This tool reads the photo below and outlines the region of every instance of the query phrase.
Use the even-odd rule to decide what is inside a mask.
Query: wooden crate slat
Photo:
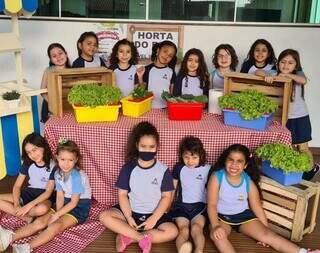
[[[266,216],[268,219],[273,221],[274,222],[278,223],[278,224],[291,230],[292,230],[293,223],[285,218],[267,210],[265,210]]]
[[[281,215],[290,219],[293,219],[295,214],[294,211],[286,209],[286,208],[271,203],[266,201],[262,201],[263,208],[272,212],[281,214]]]
[[[292,199],[297,200],[297,194],[289,192],[287,190],[279,188],[279,187],[272,185],[269,184],[261,181],[260,185],[261,189],[267,190],[267,191],[279,194],[280,195],[286,196],[288,198]]]
[[[296,202],[292,201],[289,200],[284,198],[265,191],[262,191],[262,193],[263,199],[273,203],[277,203],[281,206],[285,207],[291,210],[295,210],[296,208]]]
[[[229,91],[233,92],[237,91],[237,92],[248,89],[253,90],[253,89],[267,94],[273,96],[283,97],[283,92],[281,87],[272,86],[264,86],[255,84],[241,83],[230,81]]]
[[[268,227],[273,231],[285,237],[290,239],[291,236],[291,232],[288,230],[284,228],[278,226],[272,223],[268,223]]]

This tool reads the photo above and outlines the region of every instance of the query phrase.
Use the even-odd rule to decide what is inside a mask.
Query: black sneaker
[[[315,175],[319,172],[320,168],[320,163],[316,163],[310,171],[306,172],[304,172],[302,177],[303,179],[308,181],[312,180]]]

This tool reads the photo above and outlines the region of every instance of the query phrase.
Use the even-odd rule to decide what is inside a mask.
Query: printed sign
[[[141,59],[141,63],[146,64],[150,62],[152,51],[152,47],[154,43],[160,42],[164,40],[169,40],[176,44],[178,51],[177,55],[179,59],[182,55],[183,41],[183,26],[157,25],[149,25],[151,24],[145,25],[137,25],[128,25],[128,39],[133,41],[138,50]]]

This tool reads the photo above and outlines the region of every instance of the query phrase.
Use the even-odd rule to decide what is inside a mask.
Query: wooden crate
[[[279,106],[279,108],[274,115],[274,119],[280,121],[283,126],[285,126],[288,118],[288,109],[290,100],[292,83],[291,79],[286,78],[282,77],[275,77],[275,83],[271,84],[264,82],[264,77],[257,76],[255,75],[235,72],[225,73],[224,82],[224,94],[228,94],[232,92],[239,92],[246,89],[254,89],[267,95],[267,97],[274,101],[276,101]]]
[[[64,113],[68,112],[73,110],[71,106],[67,100],[67,96],[71,88],[75,85],[83,83],[95,83],[105,85],[115,85],[115,77],[113,71],[103,67],[99,67],[95,68],[73,68],[57,70],[51,71],[48,76],[48,98],[49,110],[54,116],[62,117]]]
[[[274,231],[296,242],[301,240],[305,234],[310,233],[315,229],[317,210],[319,201],[320,189],[320,183],[315,183],[303,180],[301,183],[293,186],[284,186],[269,178],[263,176],[260,183],[262,194],[263,207],[269,222],[269,227]]]

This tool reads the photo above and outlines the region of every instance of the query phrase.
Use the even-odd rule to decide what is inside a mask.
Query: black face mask
[[[139,151],[139,159],[143,160],[144,161],[149,161],[153,160],[156,154],[156,152],[143,152]]]

